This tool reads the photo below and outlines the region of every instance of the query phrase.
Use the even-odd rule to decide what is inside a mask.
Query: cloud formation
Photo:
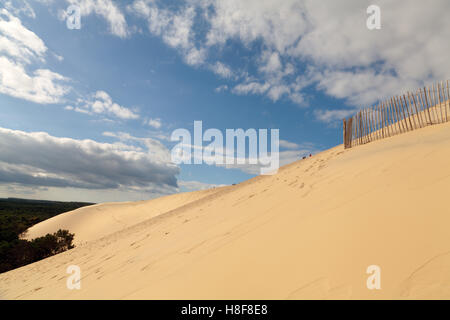
[[[116,3],[111,0],[66,0],[68,4],[76,5],[80,7],[82,17],[94,14],[103,18],[108,23],[109,31],[112,34],[121,38],[125,38],[130,35],[130,32],[125,16],[121,10]],[[67,18],[67,14],[63,9],[59,13],[60,20],[64,20]]]
[[[147,120],[146,123],[150,126],[156,129],[160,129],[162,127],[162,123],[161,119],[157,118],[151,118]]]
[[[307,105],[308,97],[307,90],[311,87],[335,98],[346,100],[350,105],[363,106],[375,103],[379,99],[409,89],[419,87],[431,81],[446,79],[450,71],[450,62],[446,55],[450,50],[450,21],[443,15],[450,10],[450,2],[446,0],[436,0],[425,2],[419,0],[397,1],[377,0],[370,3],[380,6],[382,15],[382,30],[370,31],[366,26],[368,4],[357,0],[336,1],[296,0],[275,1],[271,0],[215,0],[189,1],[174,9],[157,0],[135,0],[131,12],[147,19],[151,33],[161,37],[168,45],[181,51],[186,61],[191,49],[201,53],[201,58],[195,59],[195,65],[203,65],[221,77],[228,78],[230,74],[241,74],[231,88],[232,93],[263,95],[274,101],[286,98],[299,105]],[[239,44],[251,53],[252,59],[250,67],[234,66],[223,68],[226,64],[221,60],[221,52]]]
[[[70,110],[91,115],[96,114],[101,114],[115,117],[120,119],[129,120],[134,119],[138,119],[139,115],[128,108],[122,106],[114,102],[113,101],[109,94],[104,91],[98,91],[89,99],[79,99],[77,107],[70,106],[66,106],[65,110]]]
[[[170,162],[170,153],[162,144],[155,140],[148,138],[137,138],[124,134],[116,135],[112,134],[108,135],[119,139],[122,142],[108,143],[102,143],[91,140],[80,140],[55,137],[43,132],[27,132],[0,128],[0,183],[13,183],[23,185],[51,187],[71,187],[89,189],[123,189],[144,191],[149,190],[176,190],[177,186],[176,176],[179,172],[179,168]]]
[[[57,103],[62,101],[64,96],[71,90],[67,83],[69,79],[61,75],[50,70],[41,68],[35,70],[30,73],[29,69],[32,62],[44,62],[47,49],[46,45],[35,33],[28,29],[22,24],[21,20],[14,16],[6,8],[0,9],[0,93],[41,104]]]
[[[195,43],[194,19],[196,16],[196,7],[188,3],[179,7],[176,11],[158,7],[154,1],[150,0],[136,0],[128,7],[128,11],[146,20],[148,25],[148,30],[153,34],[161,37],[166,44],[171,47],[179,50],[182,52],[185,62],[190,65],[199,65],[205,62],[206,56],[206,50],[203,48],[198,48]]]
[[[23,15],[34,19],[36,16],[35,12],[27,0],[15,0],[13,1],[9,0],[5,0],[4,3],[4,8],[16,16]]]

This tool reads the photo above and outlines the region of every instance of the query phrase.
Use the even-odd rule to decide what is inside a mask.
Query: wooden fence
[[[381,102],[376,106],[364,109],[360,111],[352,117],[343,120],[343,136],[345,148],[349,148],[363,144],[427,126],[446,122],[450,120],[450,98],[449,79],[445,82],[440,82],[427,88],[426,87],[419,89],[414,93],[408,92],[402,95],[393,97],[385,101]]]

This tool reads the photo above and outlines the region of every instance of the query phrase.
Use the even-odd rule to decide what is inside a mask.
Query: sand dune
[[[82,244],[70,251],[0,275],[0,298],[29,299],[78,299],[101,298],[135,299],[249,299],[327,299],[332,298],[355,299],[381,299],[450,298],[450,208],[448,195],[450,188],[450,123],[429,127],[346,150],[339,146],[281,168],[277,175],[258,177],[235,186],[225,187],[189,200],[172,196],[153,201],[86,208],[86,214],[74,212],[32,228],[30,236],[67,224],[74,229]],[[66,268],[70,265],[79,265],[82,273],[81,290],[68,290],[66,286]],[[366,269],[370,264],[381,267],[381,290],[368,290]],[[116,232],[101,231],[102,239],[95,236],[95,230],[104,230],[106,224]],[[112,219],[119,216],[125,223],[117,227]],[[80,215],[80,222],[70,220],[70,216]],[[147,208],[155,205],[162,209]]]
[[[75,234],[74,242],[76,245],[101,238],[149,219],[206,196],[217,192],[220,188],[187,193],[183,193],[167,196],[152,200],[135,202],[111,203],[104,203],[80,208],[76,210],[59,215],[39,223],[28,229],[23,238],[29,240],[54,232],[59,229],[66,229]]]

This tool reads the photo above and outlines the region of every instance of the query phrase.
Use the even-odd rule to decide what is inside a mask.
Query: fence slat
[[[390,123],[389,124],[389,136],[394,136],[395,134],[395,120],[394,107],[393,109],[392,104],[388,104],[389,115],[389,119],[391,119]]]
[[[364,114],[365,112],[365,131],[366,143],[370,142],[369,137],[369,127],[368,114],[368,110],[366,107]]]
[[[439,112],[438,107],[437,90],[437,88],[435,88],[435,84],[433,83],[432,87],[434,99],[435,109],[439,118],[439,123],[442,123],[441,119],[442,121],[443,119],[443,115],[439,116],[439,114],[442,112]]]
[[[433,123],[438,123],[438,121],[436,113],[434,106],[433,108],[434,104],[432,98],[431,91],[429,87],[428,90],[427,100],[430,106],[430,111],[432,115],[433,119]]]
[[[367,144],[369,141],[369,129],[368,114],[368,110],[367,107],[364,111],[364,115],[365,129],[365,138]]]
[[[449,80],[447,80],[447,103],[450,109],[450,91]],[[448,117],[447,120],[448,122]]]
[[[375,131],[374,127],[375,123],[374,114],[374,107],[371,107],[370,110],[370,136],[372,140],[376,140],[374,136],[375,136]]]
[[[401,109],[402,114],[402,118],[405,124],[406,130],[406,131],[410,131],[412,129],[408,126],[407,115],[405,111],[405,108],[402,101],[401,97],[398,97],[397,95],[397,100],[399,105]]]
[[[448,122],[448,116],[447,103],[448,97],[446,98],[445,82],[443,80],[441,83],[442,94],[443,96],[443,101],[445,113],[445,121]]]
[[[346,144],[347,139],[346,141],[347,138],[345,132],[346,134],[346,121],[347,120],[343,119],[343,134],[344,148],[347,148],[347,142]]]
[[[440,120],[441,118],[441,123],[445,122],[444,121],[444,117],[442,107],[440,101],[440,95],[439,91],[438,84],[436,84],[436,88],[434,94],[435,96],[436,106],[439,102],[440,116],[441,114]],[[434,89],[434,84],[433,87]]]
[[[386,107],[387,108],[391,111],[392,114],[393,110],[392,106],[391,101],[387,100],[384,103],[384,104]],[[392,128],[390,128],[389,133],[393,132],[394,129]]]
[[[429,104],[427,97],[427,91],[425,87],[424,88],[424,99],[428,114],[430,119],[430,123],[433,124],[433,120],[431,114],[431,112]]]
[[[430,105],[432,109],[432,112],[434,117],[434,121],[437,123],[439,123],[439,119],[436,110],[435,103],[433,99],[434,98],[433,95],[432,87],[429,87],[428,90],[428,98],[430,102]]]
[[[411,114],[409,110],[409,107],[407,103],[405,95],[403,95],[403,99],[405,106],[405,108],[407,112],[409,122],[411,130],[414,130],[415,128],[414,124],[413,126],[413,121],[411,119]],[[401,96],[400,99],[401,101]],[[402,103],[403,105],[403,102]]]
[[[408,92],[408,99],[410,100],[410,104],[412,100],[414,106],[415,112],[415,113],[417,116],[418,123],[420,128],[423,128],[423,124],[422,120],[421,113],[420,113],[413,95]]]
[[[398,122],[400,129],[401,127],[400,132],[402,133],[406,131],[404,127],[404,125],[402,121],[400,120],[402,120],[400,112],[400,109],[397,103],[396,102],[395,98],[393,98],[393,104],[396,111],[397,120],[397,124]]]
[[[381,130],[380,130],[381,128],[379,120],[379,112],[380,104],[376,106],[375,111],[376,121],[377,139],[380,139],[381,134]]]
[[[386,105],[386,132],[388,137],[392,136],[392,129],[391,125],[392,121],[392,117],[391,112],[392,114],[392,109],[390,105],[387,102]]]
[[[383,124],[382,121],[381,113],[381,109],[383,106],[383,101],[378,107],[378,125],[380,129],[380,139],[383,138],[384,138]]]
[[[441,83],[439,83],[437,84],[438,88],[438,94],[440,107],[442,119],[442,122],[446,122],[447,120],[447,119],[446,115],[447,111],[445,107],[445,112],[444,114],[443,108],[443,104],[445,96],[443,97],[441,96],[441,92],[442,88]],[[444,116],[445,113],[445,118]]]
[[[363,111],[360,111],[360,124],[361,128],[359,129],[361,129],[360,133],[361,137],[360,140],[361,145],[364,144],[364,124],[363,115]]]
[[[417,97],[417,102],[419,110],[420,114],[421,113],[423,125],[426,126],[428,125],[428,122],[425,108],[422,102],[421,96],[420,93],[420,89],[416,91],[415,97]]]

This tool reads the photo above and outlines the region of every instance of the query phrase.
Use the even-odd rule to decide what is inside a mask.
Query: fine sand
[[[77,245],[102,238],[115,232],[132,226],[154,217],[160,214],[182,206],[216,192],[221,189],[218,188],[201,191],[186,193],[182,193],[174,195],[146,201],[130,202],[104,203],[80,208],[54,217],[35,225],[28,230],[22,238],[30,240],[56,231],[58,229],[66,229],[75,234],[74,243]]]
[[[193,193],[175,195],[138,203],[105,204],[79,209],[38,224],[29,230],[28,238],[65,228],[76,233],[77,248],[67,252],[0,275],[0,298],[10,299],[305,299],[383,299],[450,298],[450,123],[433,126],[345,150],[339,146],[281,168],[277,175],[257,177],[238,185]],[[365,284],[369,275],[365,272],[370,264],[381,267],[381,290],[369,290]],[[68,290],[66,284],[68,275],[66,270],[71,264],[81,267],[81,290]]]

